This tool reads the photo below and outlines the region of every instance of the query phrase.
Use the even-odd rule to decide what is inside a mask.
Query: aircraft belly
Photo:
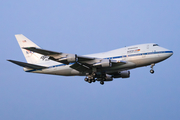
[[[161,54],[149,55],[143,56],[133,57],[129,58],[129,62],[130,61],[136,64],[137,67],[141,66],[145,66],[149,65],[153,63],[157,63],[162,61],[168,58],[167,55],[168,57],[167,53],[163,53],[165,54]]]
[[[75,75],[79,75],[80,73],[80,72],[75,70],[71,68],[67,65],[68,66],[64,66],[58,67],[57,68],[55,71],[57,75],[71,76]]]
[[[81,73],[80,72],[75,70],[71,68],[67,65],[65,66],[54,67],[52,68],[44,69],[41,71],[37,71],[35,72],[46,74],[61,75],[65,76],[69,76],[80,75]]]

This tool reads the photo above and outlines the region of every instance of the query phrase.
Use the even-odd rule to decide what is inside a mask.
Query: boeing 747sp
[[[87,55],[69,54],[69,53],[58,52],[42,49],[30,40],[20,33],[15,36],[24,55],[26,59],[27,63],[13,60],[7,60],[9,61],[22,67],[23,67],[24,71],[28,72],[37,73],[48,74],[68,76],[86,76],[84,80],[87,82],[91,83],[96,81],[100,81],[100,84],[104,85],[104,82],[113,80],[113,78],[130,78],[130,69],[151,65],[150,73],[155,73],[153,68],[155,64],[164,60],[170,57],[174,52],[161,47],[157,44],[153,43],[130,46],[102,53],[93,54]]]

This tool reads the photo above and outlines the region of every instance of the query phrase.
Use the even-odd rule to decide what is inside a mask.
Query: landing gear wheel
[[[95,76],[97,74],[93,73],[92,72],[92,76]]]
[[[88,83],[92,83],[92,80],[90,79],[88,79]]]
[[[150,73],[153,74],[154,72],[154,70],[150,70]]]
[[[153,63],[152,62],[151,67],[150,73],[153,74],[154,72],[153,67],[156,65]]]
[[[95,82],[97,80],[93,79],[92,82]]]
[[[100,81],[100,84],[103,85],[104,83],[104,81]]]
[[[87,78],[84,79],[87,83],[88,79]]]

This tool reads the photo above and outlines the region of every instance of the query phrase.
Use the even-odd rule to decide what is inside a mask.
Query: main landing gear
[[[95,82],[96,81],[100,81],[100,84],[103,85],[104,85],[104,79],[100,78],[98,78],[86,77],[84,80],[89,83]]]
[[[96,81],[95,76],[97,74],[93,73],[92,74],[87,76],[84,80],[89,83],[95,82]]]
[[[96,81],[100,81],[100,84],[103,85],[104,85],[105,77],[99,78],[98,79],[95,73],[91,73],[93,74],[88,75],[84,80],[89,83],[96,82]]]
[[[91,78],[87,77],[89,78],[86,77],[84,80],[89,83],[95,82],[96,81],[95,78]]]
[[[152,62],[151,67],[150,73],[153,74],[154,72],[153,67],[156,65],[153,63]]]

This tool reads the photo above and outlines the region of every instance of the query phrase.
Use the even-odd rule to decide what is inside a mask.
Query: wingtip
[[[7,59],[7,61],[12,62],[16,61],[15,60],[11,60]]]

